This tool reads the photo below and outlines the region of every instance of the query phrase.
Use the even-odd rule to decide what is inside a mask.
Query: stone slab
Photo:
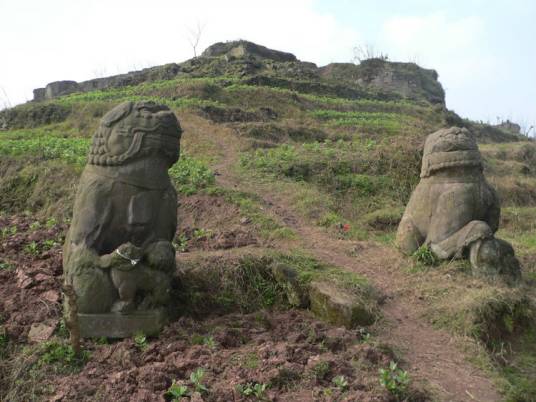
[[[167,321],[167,317],[163,309],[155,309],[146,311],[127,314],[114,313],[98,314],[78,314],[79,323],[81,336],[85,338],[94,337],[124,338],[133,336],[137,333],[141,332],[146,335],[156,335],[160,332]]]
[[[375,315],[363,300],[358,296],[327,282],[312,282],[309,289],[310,308],[315,316],[334,325],[343,326],[350,329],[359,326],[371,325],[376,319]]]

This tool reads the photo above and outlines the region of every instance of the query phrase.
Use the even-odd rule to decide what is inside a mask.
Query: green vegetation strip
[[[41,136],[35,138],[31,138],[14,140],[0,140],[0,155],[17,156],[33,156],[44,160],[59,159],[71,164],[82,165],[86,162],[88,150],[91,140],[87,138],[63,138],[52,136],[45,137]]]
[[[430,105],[414,102],[407,100],[388,100],[366,99],[350,99],[338,97],[311,94],[283,88],[264,86],[258,86],[236,83],[225,88],[226,92],[237,94],[248,92],[258,93],[262,91],[269,93],[286,95],[290,99],[296,96],[312,103],[321,110],[336,108],[336,109],[353,110],[363,110],[371,111],[413,115],[419,116],[420,115],[434,113],[433,109]]]
[[[393,134],[399,132],[405,126],[410,126],[416,123],[416,118],[409,116],[395,113],[375,112],[338,111],[332,110],[316,110],[310,113],[311,116],[324,121],[328,121],[332,126],[355,126],[365,130],[378,130]]]
[[[181,87],[197,87],[202,88],[208,85],[221,85],[232,81],[232,78],[226,77],[220,78],[187,78],[163,81],[159,81],[144,83],[138,85],[79,93],[75,93],[57,98],[55,102],[69,105],[82,102],[109,101],[109,100],[122,101],[152,100],[159,103],[163,103],[169,106],[176,107],[184,107],[214,105],[218,102],[199,99],[191,96],[179,97],[175,100],[173,96],[168,97],[162,95]]]
[[[0,139],[0,155],[10,156],[19,158],[22,157],[36,158],[40,160],[59,160],[68,164],[72,165],[76,168],[80,168],[86,164],[88,151],[91,141],[89,138],[63,138],[50,135],[48,136],[38,136],[34,138],[14,139]],[[180,193],[191,194],[201,189],[212,185],[215,181],[213,172],[202,162],[195,158],[182,154],[180,159],[169,171],[171,177],[177,185]]]

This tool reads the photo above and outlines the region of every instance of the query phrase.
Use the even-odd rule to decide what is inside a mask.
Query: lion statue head
[[[93,143],[89,151],[88,164],[102,166],[116,166],[125,164],[132,160],[149,156],[163,158],[168,162],[168,166],[173,165],[178,159],[180,151],[179,143],[182,130],[178,121],[173,112],[166,106],[144,101],[136,102],[129,101],[120,104],[104,115],[99,127],[93,137]]]

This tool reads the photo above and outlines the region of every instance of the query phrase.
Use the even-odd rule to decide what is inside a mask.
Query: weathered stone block
[[[36,101],[41,101],[45,99],[46,93],[46,89],[44,88],[38,88],[33,90],[33,100]]]
[[[58,81],[47,84],[45,90],[45,99],[52,99],[56,97],[69,94],[78,91],[79,89],[78,83],[74,81],[70,81]]]
[[[309,289],[310,307],[311,311],[318,317],[330,323],[348,328],[353,328],[360,325],[370,325],[375,321],[376,315],[364,300],[360,299],[358,296],[327,282],[312,282]]]

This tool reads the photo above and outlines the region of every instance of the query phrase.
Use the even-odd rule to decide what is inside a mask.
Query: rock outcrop
[[[521,134],[521,127],[519,124],[509,121],[511,120],[506,120],[494,126],[495,127],[502,130],[515,134]]]
[[[295,55],[288,53],[267,48],[267,47],[243,40],[227,42],[219,42],[210,46],[202,53],[202,57],[213,57],[226,56],[232,58],[243,58],[250,57],[255,58],[268,59],[280,62],[291,62],[298,61]]]
[[[425,99],[431,103],[440,104],[445,104],[445,93],[438,79],[438,73],[434,70],[421,68],[417,64],[413,63],[390,62],[382,59],[370,59],[362,61],[359,65],[349,63],[333,63],[321,68],[319,73],[325,78],[344,82],[389,93],[394,93],[398,94],[402,97],[416,100]]]

